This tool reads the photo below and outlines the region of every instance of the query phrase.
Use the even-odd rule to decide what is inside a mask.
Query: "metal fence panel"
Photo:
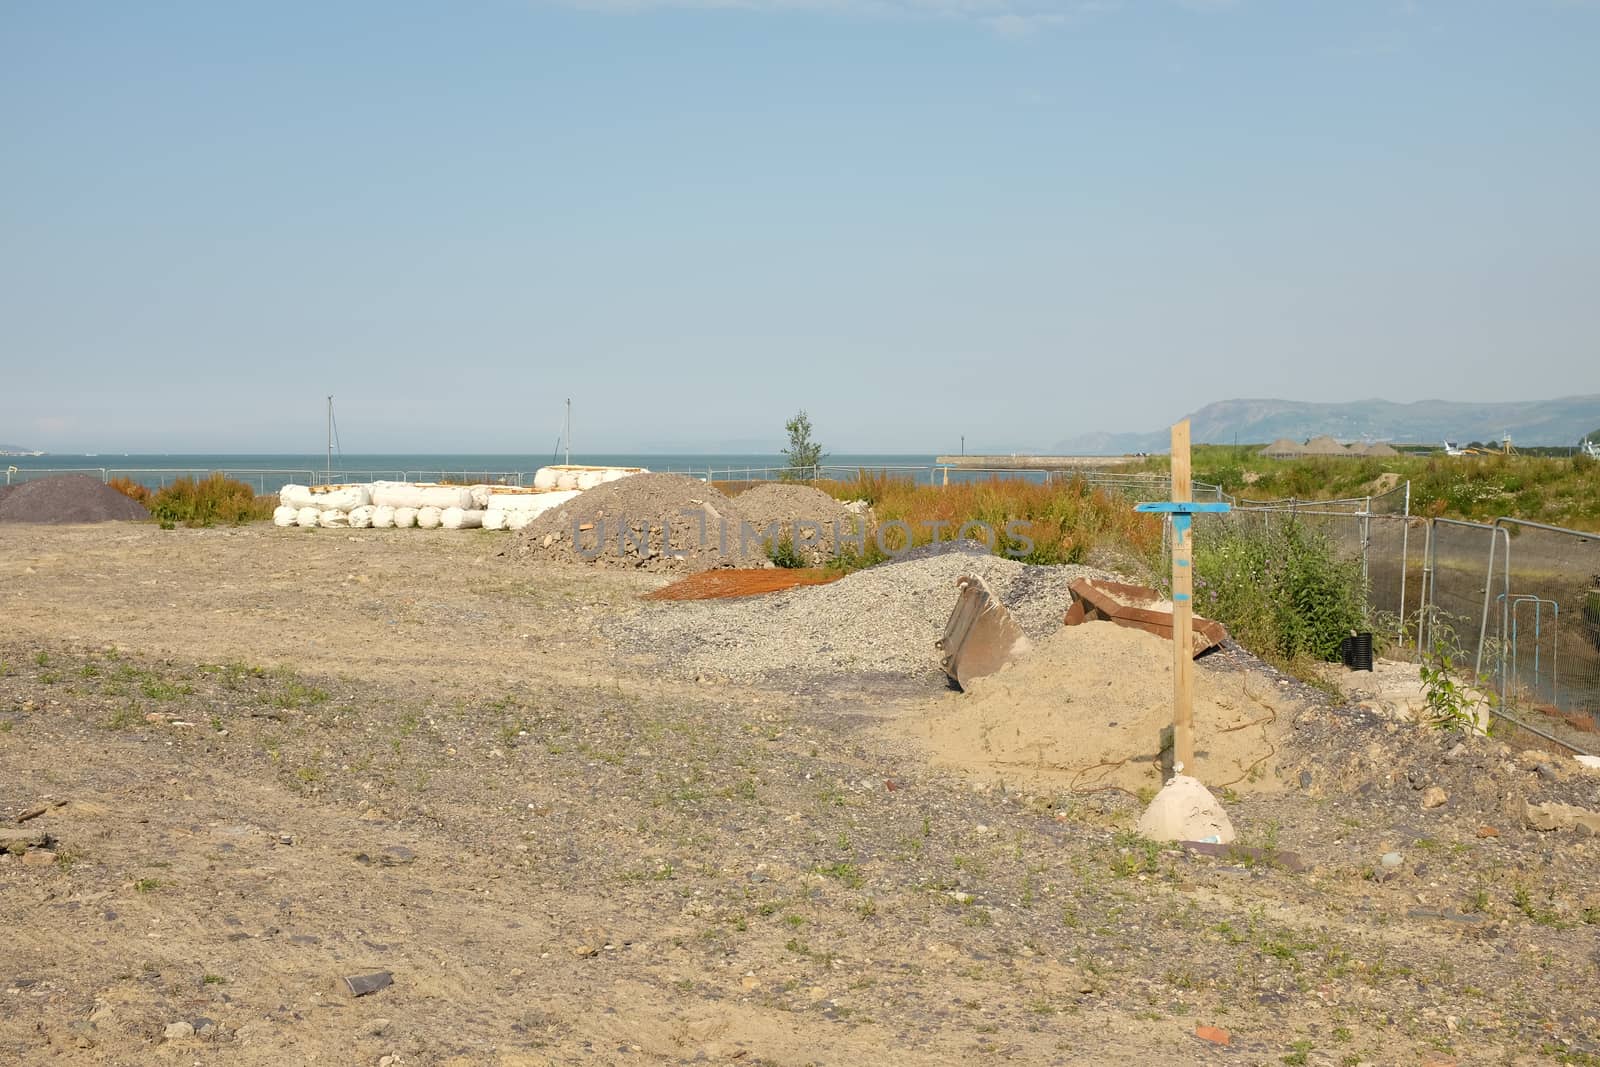
[[[1507,589],[1495,591],[1493,605],[1499,642],[1496,671],[1502,691],[1523,706],[1541,710],[1562,720],[1566,727],[1590,734],[1600,727],[1600,536],[1512,520],[1500,520],[1497,524],[1507,532],[1509,544],[1509,580]]]

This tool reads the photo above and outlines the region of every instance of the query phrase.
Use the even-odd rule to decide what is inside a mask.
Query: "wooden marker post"
[[[1171,428],[1172,498],[1170,502],[1138,504],[1135,510],[1169,514],[1172,528],[1172,560],[1174,716],[1173,744],[1174,772],[1196,777],[1193,713],[1193,639],[1192,516],[1198,512],[1227,512],[1228,503],[1193,503],[1192,495],[1190,423],[1185,419]]]
[[[1195,770],[1193,712],[1194,686],[1192,624],[1192,530],[1181,529],[1174,512],[1172,558],[1174,721],[1174,771],[1193,776]],[[1192,503],[1191,449],[1190,424],[1186,418],[1171,428],[1172,503],[1181,505]],[[1182,526],[1188,526],[1187,515]]]

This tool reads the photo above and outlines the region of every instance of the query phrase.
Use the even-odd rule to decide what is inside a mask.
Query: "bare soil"
[[[798,696],[780,688],[692,683],[642,647],[620,655],[604,638],[664,577],[497,557],[502,541],[480,531],[174,530],[118,524],[89,527],[0,526],[0,811],[6,826],[39,834],[0,856],[0,1062],[126,1064],[959,1063],[1586,1063],[1600,1056],[1594,990],[1600,978],[1600,838],[1526,829],[1518,816],[1527,800],[1598,806],[1597,776],[1479,739],[1444,736],[1341,704],[1230,648],[1207,666],[1286,692],[1297,708],[1275,741],[1276,792],[1223,796],[1247,850],[1216,857],[1144,842],[1131,832],[1139,801],[1123,789],[1010,788],[934,765],[906,728],[939,693],[908,697],[846,671]],[[393,984],[356,999],[337,980],[378,971]],[[1196,1035],[1198,1025],[1227,1031],[1226,1046]]]

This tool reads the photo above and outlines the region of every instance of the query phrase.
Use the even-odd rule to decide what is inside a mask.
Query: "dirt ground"
[[[1403,725],[1282,677],[1235,648],[1205,659],[1202,669],[1281,689],[1300,710],[1272,737],[1275,792],[1222,794],[1245,848],[1216,857],[1145,842],[1131,832],[1140,799],[1116,787],[1080,793],[1004,786],[935,765],[907,725],[950,694],[881,695],[860,678],[798,693],[681,681],[644,655],[616,656],[598,634],[665,578],[496,558],[497,536],[479,531],[174,530],[116,523],[97,527],[0,527],[0,823],[11,851],[0,857],[0,1062],[27,1064],[569,1064],[1170,1063],[1291,1064],[1600,1063],[1600,838],[1582,829],[1531,830],[1523,816],[1529,802],[1600,808],[1600,777],[1561,758]],[[393,983],[353,998],[339,979],[381,972]]]

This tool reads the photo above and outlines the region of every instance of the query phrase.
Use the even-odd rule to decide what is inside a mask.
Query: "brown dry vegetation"
[[[855,480],[817,482],[818,487],[841,500],[867,499],[878,522],[907,522],[915,545],[931,542],[938,523],[940,539],[954,539],[966,522],[982,523],[1002,536],[995,551],[1010,551],[1026,563],[1084,563],[1096,549],[1110,549],[1129,557],[1152,562],[1161,545],[1161,522],[1154,516],[1135,512],[1127,498],[1095,488],[1078,478],[1044,484],[997,478],[941,486],[919,485],[909,479],[862,471]],[[1033,543],[1030,551],[1016,537],[1006,537],[1007,524],[1015,522]]]
[[[148,508],[153,492],[146,486],[127,477],[118,477],[107,480],[106,485]]]

